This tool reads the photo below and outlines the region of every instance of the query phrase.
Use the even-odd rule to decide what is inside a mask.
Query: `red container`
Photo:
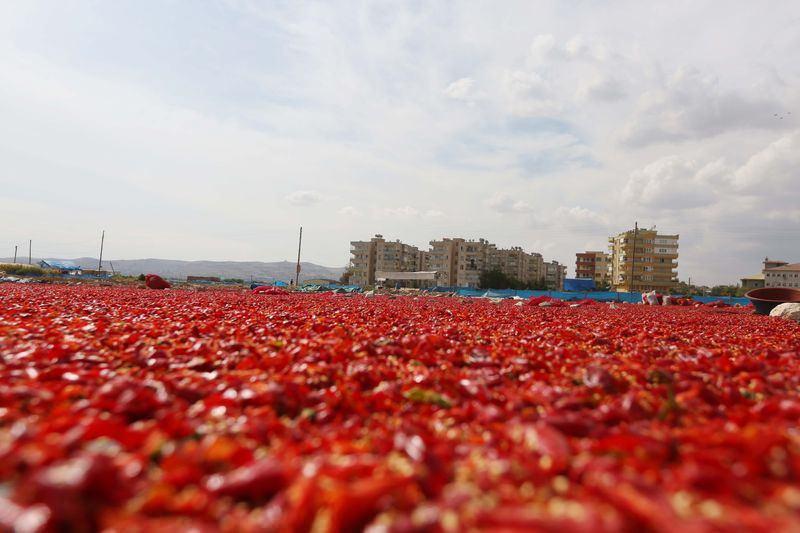
[[[760,288],[749,291],[745,295],[753,304],[757,314],[769,314],[773,308],[782,303],[800,303],[800,290],[787,288]]]

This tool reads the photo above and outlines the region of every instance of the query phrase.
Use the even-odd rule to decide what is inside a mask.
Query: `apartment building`
[[[764,277],[764,287],[789,288],[795,288],[800,289],[800,263],[789,264],[783,261],[773,261],[766,258],[764,261],[764,267],[762,272]]]
[[[398,240],[394,241],[387,241],[376,236],[375,240],[376,252],[375,270],[387,272],[408,272],[418,270],[420,254],[420,250],[417,247],[403,243]]]
[[[436,272],[435,283],[440,286],[479,287],[481,274],[489,270],[499,270],[508,276],[525,283],[542,283],[547,273],[541,254],[525,252],[521,247],[499,249],[485,239],[469,240],[462,238],[446,238],[430,241],[430,249],[426,251],[399,241],[388,241],[378,234],[369,241],[354,241],[350,243],[352,278],[352,283],[363,287],[376,284],[376,272]],[[563,287],[563,280],[566,274],[564,266],[551,271],[551,279],[554,287]]]
[[[510,277],[525,283],[533,284],[541,282],[545,276],[543,259],[541,254],[525,252],[521,247],[514,247],[507,249],[494,249],[490,255],[489,260],[489,270],[497,270]]]
[[[478,288],[480,285],[480,277],[481,273],[490,269],[490,264],[492,256],[496,250],[495,246],[484,239],[479,239],[478,241],[458,239],[459,241],[456,259],[456,286],[463,287]]]
[[[350,268],[352,272],[350,283],[363,287],[374,285],[375,281],[376,245],[375,239],[383,237],[377,234],[376,237],[369,241],[351,241],[350,246],[350,252],[351,256],[350,263]]]
[[[364,287],[375,284],[376,280],[375,275],[376,271],[391,272],[412,272],[421,270],[422,263],[425,259],[425,254],[416,247],[403,243],[398,240],[392,241],[385,240],[383,235],[377,234],[368,241],[351,241],[350,246],[351,255],[350,266],[352,270],[351,283]]]
[[[427,253],[427,263],[425,269],[437,272],[437,283],[442,286],[456,286],[456,279],[458,248],[465,239],[457,239],[445,238],[438,241],[430,241],[430,249]]]
[[[576,278],[583,279],[593,279],[598,287],[607,284],[610,278],[611,255],[600,251],[585,251],[576,253]]]
[[[549,262],[544,262],[545,276],[545,284],[548,290],[563,290],[564,286],[564,282],[567,272],[567,268],[565,265],[561,265],[558,261],[551,261]]]
[[[677,286],[678,246],[679,235],[660,234],[654,229],[640,229],[636,228],[609,238],[609,246],[611,253],[611,283],[615,290],[622,292],[642,292],[654,290],[666,293]]]

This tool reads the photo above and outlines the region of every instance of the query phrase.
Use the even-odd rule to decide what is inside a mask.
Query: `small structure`
[[[765,277],[763,273],[744,277],[740,279],[742,288],[746,290],[756,289],[765,287]]]
[[[375,278],[378,285],[382,285],[389,281],[397,282],[404,285],[409,282],[413,285],[422,286],[426,284],[431,286],[435,285],[437,277],[437,271],[375,271]]]
[[[59,274],[66,275],[77,275],[81,274],[81,267],[70,261],[64,261],[47,259],[39,262],[39,266],[44,269],[57,271]]]

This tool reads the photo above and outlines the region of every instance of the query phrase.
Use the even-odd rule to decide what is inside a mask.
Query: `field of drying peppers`
[[[800,326],[739,309],[591,305],[551,308],[462,299],[328,295],[263,295],[239,292],[151,291],[133,288],[0,285],[0,530],[123,531],[315,531],[427,532],[450,531],[777,531],[800,530]]]

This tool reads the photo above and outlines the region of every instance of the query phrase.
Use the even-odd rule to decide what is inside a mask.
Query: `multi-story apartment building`
[[[610,255],[606,253],[598,251],[585,251],[576,253],[576,278],[583,279],[593,279],[598,287],[607,284],[610,276],[609,272],[610,264]]]
[[[417,247],[403,243],[398,240],[394,241],[386,241],[381,234],[377,234],[369,241],[351,241],[350,246],[351,257],[350,266],[352,270],[351,283],[361,286],[375,285],[376,281],[375,272],[412,272],[421,270],[420,266],[423,259],[423,254]]]
[[[548,290],[563,290],[564,286],[564,281],[566,277],[567,269],[566,265],[562,265],[557,261],[551,261],[549,262],[544,262],[545,274],[545,284]]]
[[[387,241],[382,238],[375,238],[376,248],[376,253],[375,270],[387,272],[406,272],[418,270],[420,250],[417,247],[403,243],[398,240],[394,241]]]
[[[764,287],[796,288],[800,288],[800,263],[789,264],[783,261],[775,261],[765,258],[763,265]]]
[[[521,247],[513,247],[509,249],[495,249],[490,253],[489,262],[489,270],[497,270],[509,277],[524,283],[531,284],[539,283],[545,278],[544,263],[541,254],[525,252]]]
[[[376,285],[376,273],[411,272],[424,273],[435,272],[435,283],[442,286],[479,287],[481,274],[489,270],[499,270],[508,276],[525,283],[540,283],[545,279],[547,272],[542,256],[537,253],[527,253],[521,248],[497,249],[495,245],[484,239],[468,240],[461,238],[446,238],[436,241],[430,241],[430,249],[425,251],[398,241],[386,241],[382,235],[377,235],[369,241],[351,241],[351,256],[350,267],[353,271],[351,283],[362,286]],[[565,267],[550,271],[553,288],[562,288],[565,275]]]
[[[480,277],[481,273],[490,269],[490,260],[495,250],[495,246],[484,239],[480,239],[477,241],[459,239],[456,261],[456,286],[476,288],[480,286]]]
[[[369,241],[351,241],[350,246],[350,252],[351,256],[350,263],[350,268],[352,272],[350,283],[363,287],[375,284],[376,243],[375,240],[383,237],[377,234],[376,237]]]
[[[636,228],[609,238],[609,247],[611,251],[611,283],[615,290],[622,292],[643,292],[653,290],[668,292],[677,286],[678,246],[679,235],[660,234],[654,229],[640,229]]]
[[[427,253],[427,263],[425,269],[437,272],[437,283],[442,286],[456,286],[456,280],[458,248],[460,244],[465,239],[457,239],[445,238],[438,241],[430,241],[430,249]]]

